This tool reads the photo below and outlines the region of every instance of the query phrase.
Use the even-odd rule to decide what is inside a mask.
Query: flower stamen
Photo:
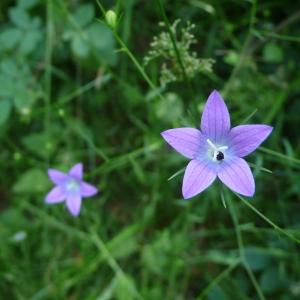
[[[206,140],[210,147],[212,151],[211,150],[211,154],[213,161],[222,161],[224,158],[225,157],[223,152],[221,152],[228,149],[228,147],[226,146],[218,146],[213,143],[212,143],[210,139],[208,139]]]

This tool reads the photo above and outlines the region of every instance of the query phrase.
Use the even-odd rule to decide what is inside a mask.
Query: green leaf
[[[28,28],[30,25],[30,18],[27,12],[24,10],[20,8],[16,7],[17,8],[12,8],[9,12],[10,18],[13,24],[21,28]]]
[[[51,130],[47,132],[35,133],[28,135],[22,139],[22,143],[28,150],[37,155],[40,157],[45,158],[49,157],[53,152],[54,151],[59,140],[57,137],[61,135],[61,128],[53,125],[51,128]]]
[[[283,58],[283,53],[282,49],[276,44],[271,42],[266,44],[263,50],[263,56],[266,61],[270,63],[278,63],[282,62]]]
[[[2,125],[6,122],[10,115],[12,106],[11,102],[8,100],[1,100],[0,103],[0,125]]]
[[[89,52],[89,47],[88,42],[83,39],[80,35],[76,35],[73,39],[71,45],[72,50],[75,56],[76,56],[80,58],[85,58],[88,56]]]
[[[0,35],[0,42],[1,44],[4,48],[9,50],[14,48],[20,40],[22,36],[22,32],[19,29],[15,28],[10,28],[8,29],[3,31]]]
[[[77,23],[82,27],[86,26],[87,25],[93,20],[94,14],[94,7],[90,4],[83,4],[85,5],[81,5],[75,12],[74,17]]]
[[[250,247],[245,249],[245,258],[249,265],[250,269],[254,271],[258,271],[263,269],[269,264],[270,260],[270,256],[263,252],[258,248],[252,247]]]
[[[20,176],[18,180],[13,187],[13,192],[18,193],[24,193],[33,194],[37,193],[44,192],[49,188],[49,181],[45,171],[43,171],[39,169],[31,169],[26,172]]]
[[[20,48],[19,49],[20,53],[24,54],[28,54],[32,52],[36,47],[37,43],[41,40],[41,33],[38,31],[30,31],[25,34],[24,35],[20,44]]]
[[[37,4],[39,0],[19,0],[18,3],[18,7],[25,9],[29,9],[33,7]]]
[[[285,284],[283,278],[280,277],[279,271],[277,266],[271,266],[265,270],[264,271],[261,277],[260,282],[261,287],[263,291],[267,293],[271,293],[284,287]]]
[[[99,54],[98,59],[100,58],[102,62],[106,63],[107,64],[113,64],[116,60],[116,54],[114,50],[115,42],[112,32],[107,28],[103,25],[99,23],[95,24],[93,24],[86,29],[86,32],[88,36],[88,38],[91,44],[95,49],[96,47],[96,53]]]

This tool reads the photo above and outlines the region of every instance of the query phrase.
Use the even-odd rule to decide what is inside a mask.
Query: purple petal
[[[95,195],[96,193],[97,195],[98,190],[97,188],[90,184],[85,182],[81,182],[80,187],[81,195],[84,197],[90,197]]]
[[[223,99],[219,93],[215,89],[210,95],[205,105],[201,120],[201,129],[202,133],[214,143],[222,143],[226,137],[229,132],[230,128],[230,116],[226,105]]]
[[[184,156],[191,159],[195,158],[199,153],[200,149],[206,144],[206,140],[200,131],[196,129],[192,128],[177,128],[173,129],[169,129],[161,133],[162,136],[170,146],[171,146],[178,152]]]
[[[56,186],[46,195],[45,202],[48,204],[53,204],[61,202],[63,202],[66,197],[65,196],[64,189],[60,186]]]
[[[191,160],[189,163],[185,171],[183,182],[182,191],[184,199],[190,198],[198,194],[204,190],[213,183],[216,177],[215,171],[210,167],[210,163],[206,161]]]
[[[48,169],[48,175],[52,182],[58,185],[64,184],[65,181],[68,180],[68,175],[60,171],[53,169]]]
[[[237,157],[230,161],[223,161],[220,165],[220,171],[218,172],[218,176],[221,181],[233,191],[245,196],[252,197],[255,191],[255,184],[252,172],[251,172],[250,168],[244,159]]]
[[[82,179],[83,171],[83,164],[81,163],[79,163],[75,165],[70,169],[69,174],[71,176],[78,180],[81,180]]]
[[[80,212],[81,204],[81,196],[78,194],[72,194],[74,195],[70,195],[67,197],[66,204],[68,209],[73,216],[78,216]]]
[[[243,157],[249,154],[255,150],[268,136],[272,131],[273,127],[266,125],[241,125],[231,129],[229,136],[230,145],[237,156]]]

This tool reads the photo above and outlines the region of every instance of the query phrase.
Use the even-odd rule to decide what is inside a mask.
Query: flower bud
[[[107,11],[105,16],[107,24],[112,28],[115,28],[117,24],[117,16],[115,12],[111,10]]]

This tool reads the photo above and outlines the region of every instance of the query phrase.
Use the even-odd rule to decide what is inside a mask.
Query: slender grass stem
[[[240,258],[230,265],[216,277],[211,281],[209,285],[205,288],[197,298],[197,300],[204,300],[206,296],[209,292],[210,291],[231,273],[241,262]]]
[[[242,261],[242,263],[254,287],[260,300],[265,300],[265,298],[261,289],[245,257],[244,245],[241,232],[238,221],[238,218],[233,204],[231,200],[231,198],[229,202],[228,200],[228,204],[232,219],[234,224],[237,240],[239,250],[239,254]]]
[[[118,277],[126,283],[128,289],[136,299],[144,299],[140,293],[138,291],[133,284],[128,278],[117,262],[111,254],[103,241],[100,237],[96,232],[96,231],[92,230],[91,233],[92,238],[95,244],[101,252],[104,257],[107,261],[109,265]]]
[[[300,160],[290,156],[278,152],[264,147],[260,147],[259,150],[265,153],[278,158],[290,161],[291,162],[295,163],[299,165],[300,165]]]
[[[235,194],[241,201],[258,215],[266,222],[279,232],[286,236],[290,239],[300,244],[300,240],[283,229],[277,225],[257,209],[248,201],[239,195],[235,193]]]
[[[224,89],[224,96],[226,99],[226,96],[230,90],[232,86],[234,80],[243,66],[245,61],[248,54],[248,50],[251,42],[253,29],[254,29],[255,19],[257,7],[256,6],[256,0],[253,0],[252,2],[251,15],[250,13],[249,27],[246,39],[243,45],[239,59],[238,63],[237,63],[232,72]]]
[[[53,24],[53,5],[52,0],[48,0],[47,2],[46,11],[47,17],[46,40],[45,63],[45,103],[46,108],[45,113],[45,115],[44,124],[46,132],[49,132],[50,125],[51,119],[51,107],[52,73],[52,66],[51,68],[52,63],[53,41],[53,31],[54,33]]]

